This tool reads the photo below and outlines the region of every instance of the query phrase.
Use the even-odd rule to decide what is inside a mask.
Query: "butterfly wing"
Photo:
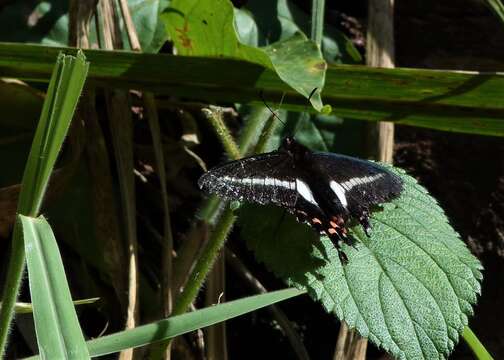
[[[279,151],[248,157],[235,161],[230,162],[218,167],[212,169],[206,173],[199,179],[198,184],[201,189],[206,192],[216,194],[229,200],[244,200],[261,204],[265,204],[270,203],[284,207],[291,211],[294,208],[297,198],[295,177],[293,173],[294,166],[292,157],[287,153]]]
[[[360,217],[363,212],[367,212],[372,206],[387,202],[399,196],[403,188],[401,178],[380,164],[351,157],[339,154],[325,153],[313,153],[311,156],[314,163],[325,175],[333,192],[335,192],[342,203],[353,216]]]

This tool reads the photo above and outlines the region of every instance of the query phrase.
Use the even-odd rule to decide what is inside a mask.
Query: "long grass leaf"
[[[197,329],[212,325],[250,312],[272,304],[305,293],[302,291],[292,288],[272,292],[265,294],[248,297],[173,317],[150,324],[146,325],[140,326],[132,330],[128,330],[93,340],[87,342],[91,356],[100,356],[119,351],[131,347],[137,347],[156,342],[169,339]]]
[[[89,355],[73,304],[62,261],[54,235],[50,226],[43,217],[35,218],[19,215],[19,220],[22,225],[30,287],[38,346],[41,357],[45,359],[88,359]]]
[[[56,161],[72,118],[79,97],[85,81],[89,66],[84,55],[79,51],[76,56],[51,54],[53,58],[51,64],[53,68],[47,94],[23,176],[18,204],[17,213],[29,216],[37,216],[39,211],[51,173]],[[13,232],[12,249],[2,299],[3,306],[0,310],[0,356],[2,356],[5,350],[10,323],[14,315],[14,308],[24,269],[25,258],[22,231],[17,221]],[[52,65],[57,56],[56,65]]]

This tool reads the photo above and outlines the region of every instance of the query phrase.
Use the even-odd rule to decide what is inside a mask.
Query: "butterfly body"
[[[346,225],[349,220],[354,219],[361,223],[367,235],[370,228],[368,218],[369,212],[373,206],[389,201],[398,196],[402,190],[402,179],[379,164],[339,154],[313,152],[291,138],[286,138],[278,150],[269,153],[257,155],[230,162],[211,170],[203,175],[198,182],[201,189],[208,193],[213,193],[230,200],[242,200],[263,204],[271,203],[282,207],[297,217],[298,221],[307,222],[320,232],[325,232],[338,248],[339,241],[348,239]]]

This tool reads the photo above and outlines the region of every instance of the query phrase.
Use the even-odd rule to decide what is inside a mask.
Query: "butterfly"
[[[290,137],[286,137],[277,151],[252,156],[229,162],[212,169],[201,176],[197,184],[204,192],[217,195],[228,200],[246,201],[261,204],[273,204],[281,207],[294,214],[299,222],[306,222],[319,232],[327,235],[337,249],[343,262],[348,262],[346,256],[340,249],[340,240],[352,245],[353,241],[348,236],[347,223],[352,220],[359,221],[368,237],[370,231],[369,214],[373,207],[398,197],[403,189],[403,181],[399,176],[377,163],[339,154],[323,152],[314,152]]]

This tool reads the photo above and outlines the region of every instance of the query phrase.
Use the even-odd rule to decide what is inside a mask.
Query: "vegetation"
[[[41,2],[31,11],[42,18],[60,15],[48,28],[16,25],[16,36],[5,40],[34,43],[0,43],[1,89],[5,108],[0,123],[4,146],[0,150],[4,170],[0,182],[0,209],[6,218],[0,223],[0,237],[13,236],[0,307],[0,353],[12,356],[17,348],[10,343],[18,296],[31,300],[38,352],[34,357],[80,359],[120,352],[124,357],[183,358],[192,346],[179,336],[306,293],[326,311],[393,356],[402,359],[447,358],[462,336],[480,360],[492,358],[467,325],[481,291],[482,267],[478,259],[472,255],[436,201],[416,180],[399,168],[389,167],[404,180],[404,194],[371,215],[372,233],[368,238],[359,225],[349,229],[357,244],[343,247],[350,261],[343,266],[331,241],[277,208],[225,202],[215,197],[204,199],[195,185],[204,168],[222,161],[222,148],[228,159],[274,150],[285,135],[292,134],[311,149],[361,154],[362,122],[352,120],[389,121],[404,125],[485,136],[504,136],[504,106],[500,100],[504,82],[504,75],[409,69],[376,69],[358,65],[362,60],[350,40],[336,29],[323,25],[321,8],[313,12],[313,41],[306,36],[311,21],[301,10],[284,0],[238,9],[228,0],[197,0],[147,1],[129,0],[129,9],[114,9],[115,2],[102,1],[96,9],[76,0],[68,10],[58,2]],[[244,296],[232,301],[223,298],[224,253],[242,276],[254,278],[225,244],[228,238],[241,238],[257,260],[289,287],[271,292],[257,285],[263,294]],[[299,359],[307,356],[298,335],[277,307],[275,315]],[[214,327],[215,335],[207,337],[207,357],[224,358],[225,332]],[[14,18],[22,9],[16,3],[3,7],[0,18]],[[86,309],[96,306],[95,325],[83,325]],[[104,314],[110,327],[101,335],[97,313]],[[206,281],[206,301],[197,298]],[[492,1],[493,8],[499,15],[500,1]],[[280,121],[270,113],[278,105]],[[29,284],[29,295],[22,287],[23,280]],[[268,18],[274,5],[277,17]],[[143,347],[137,354],[129,349]]]

